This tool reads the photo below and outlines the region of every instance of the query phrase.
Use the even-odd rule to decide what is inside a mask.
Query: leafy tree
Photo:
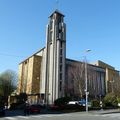
[[[17,84],[17,75],[15,71],[11,70],[6,70],[6,71],[0,74],[0,95],[4,97],[5,99],[6,101],[8,97],[16,88]]]

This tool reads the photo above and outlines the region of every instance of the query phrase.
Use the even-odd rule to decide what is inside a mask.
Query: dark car
[[[5,107],[0,107],[0,116],[5,116]]]
[[[31,106],[30,104],[29,111],[31,113],[40,113],[41,109],[41,105],[37,104],[32,104]]]

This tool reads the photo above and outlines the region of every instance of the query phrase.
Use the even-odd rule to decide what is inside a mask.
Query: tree
[[[86,83],[85,78],[85,62],[72,62],[74,61],[70,62],[69,63],[67,67],[68,74],[67,78],[68,76],[68,86],[67,90],[71,97],[71,95],[70,93],[72,93],[72,96],[78,98],[85,98],[85,81]],[[102,75],[100,70],[99,72],[96,66],[93,66],[89,64],[87,64],[87,85],[89,93],[89,97],[90,99],[93,98],[97,98],[103,95],[104,95],[104,91],[101,89],[104,87],[102,83],[105,82],[103,81],[105,80],[100,78],[104,78],[104,74],[102,72]],[[99,69],[101,69],[100,67]]]
[[[17,83],[17,75],[15,71],[11,70],[6,70],[6,71],[0,74],[0,95],[6,97],[7,97],[16,89]]]
[[[82,98],[84,93],[85,87],[85,79],[84,81],[85,76],[84,71],[85,73],[84,61],[83,63],[79,62],[80,63],[74,63],[70,65],[69,64],[68,75],[69,82],[70,80],[68,87],[68,91],[69,89],[73,90],[73,94],[76,96],[80,96]]]
[[[116,107],[118,105],[117,96],[113,93],[110,93],[106,94],[106,95],[103,100],[103,101],[105,105],[105,107]]]

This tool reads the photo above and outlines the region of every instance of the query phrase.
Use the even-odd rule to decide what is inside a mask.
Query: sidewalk
[[[116,113],[120,113],[120,109],[112,109],[108,110],[101,110],[93,111],[89,111],[89,113],[96,114],[107,114]]]

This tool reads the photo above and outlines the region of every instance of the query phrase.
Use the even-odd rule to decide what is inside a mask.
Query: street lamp
[[[89,95],[88,89],[88,85],[87,87],[88,81],[88,77],[87,73],[88,75],[87,70],[87,59],[85,55],[85,89],[86,101],[86,112],[88,112],[88,93]],[[87,53],[91,51],[92,50],[88,49],[84,52]]]

